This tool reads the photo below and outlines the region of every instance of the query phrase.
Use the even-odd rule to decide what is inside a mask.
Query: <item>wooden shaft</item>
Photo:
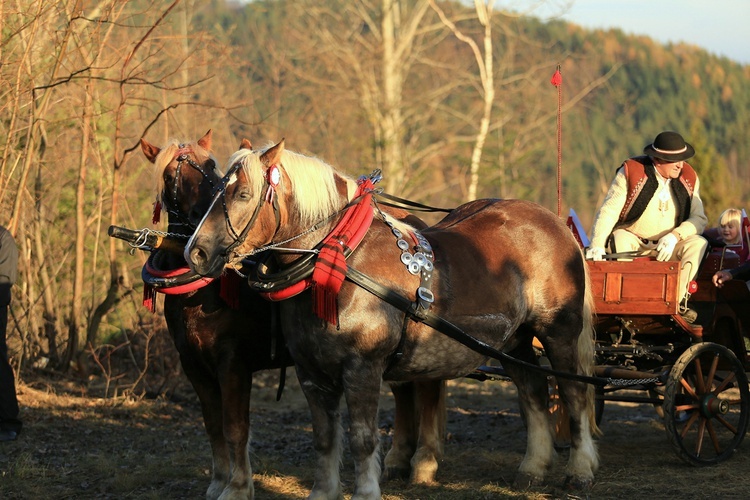
[[[172,238],[149,232],[143,237],[141,230],[134,230],[118,226],[111,225],[108,230],[108,235],[125,241],[131,244],[136,244],[154,249],[160,249],[175,253],[183,253],[185,245],[185,241],[180,239]]]

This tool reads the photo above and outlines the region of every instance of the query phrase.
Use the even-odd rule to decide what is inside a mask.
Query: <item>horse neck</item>
[[[348,182],[344,177],[335,174],[338,197],[337,209],[333,212],[322,216],[316,223],[321,225],[318,229],[307,234],[304,233],[311,228],[311,223],[302,221],[294,200],[290,196],[282,206],[281,222],[279,230],[272,241],[278,242],[293,238],[292,241],[282,245],[283,248],[308,250],[313,248],[329,235],[345,214],[344,208],[350,202],[353,195]],[[299,254],[293,253],[289,255],[279,251],[278,260],[288,263],[299,258]],[[326,220],[327,215],[331,218]]]

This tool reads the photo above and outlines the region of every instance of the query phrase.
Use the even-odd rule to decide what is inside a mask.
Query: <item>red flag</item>
[[[562,83],[562,77],[560,72],[559,67],[558,68],[553,75],[550,81],[550,83],[556,87],[559,87]]]

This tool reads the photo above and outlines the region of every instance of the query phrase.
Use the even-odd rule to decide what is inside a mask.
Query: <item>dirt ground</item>
[[[124,499],[202,499],[209,482],[211,462],[198,402],[185,380],[170,399],[92,398],[83,384],[47,378],[23,382],[18,389],[25,429],[16,442],[0,443],[0,499]],[[412,486],[402,480],[383,484],[384,499],[561,499],[565,451],[561,452],[545,486],[521,493],[509,488],[525,449],[526,434],[520,417],[511,382],[461,379],[449,382],[448,409],[448,439],[436,486]],[[649,405],[606,403],[601,427],[605,435],[598,440],[601,466],[589,498],[616,499],[651,498],[748,498],[750,494],[750,444],[746,439],[731,459],[712,467],[698,468],[683,463],[673,451],[657,414]],[[303,499],[312,488],[314,459],[308,410],[291,368],[282,401],[275,402],[277,373],[270,372],[256,376],[251,407],[252,442],[251,453],[257,499]],[[393,418],[392,396],[384,386],[379,420],[384,450],[388,448]],[[354,468],[347,456],[343,464],[344,489],[350,499]]]

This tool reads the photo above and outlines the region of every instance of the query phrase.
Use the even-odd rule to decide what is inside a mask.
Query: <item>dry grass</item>
[[[128,498],[145,499],[202,499],[209,482],[210,454],[197,400],[185,384],[175,394],[179,402],[162,400],[104,399],[85,397],[86,387],[68,382],[28,381],[19,388],[25,428],[18,441],[0,444],[0,499]],[[413,486],[401,480],[383,484],[383,497],[388,500],[415,499],[560,499],[566,453],[562,451],[546,485],[530,492],[515,492],[509,487],[525,449],[525,430],[519,418],[513,385],[506,382],[478,382],[466,379],[450,382],[447,453],[438,473],[439,485]],[[641,405],[607,403],[602,426],[605,435],[598,441],[602,464],[590,498],[746,498],[750,489],[750,444],[744,442],[732,459],[711,468],[695,468],[682,463],[672,451],[654,409]],[[306,405],[290,368],[290,380],[281,402],[275,402],[276,373],[263,374],[255,380],[251,416],[253,432],[252,458],[256,493],[258,499],[303,499],[312,486],[314,455],[311,445],[311,431]],[[393,413],[390,392],[384,388],[380,421],[384,450],[389,446]],[[345,489],[350,495],[354,470],[350,459],[345,456],[342,475]]]

